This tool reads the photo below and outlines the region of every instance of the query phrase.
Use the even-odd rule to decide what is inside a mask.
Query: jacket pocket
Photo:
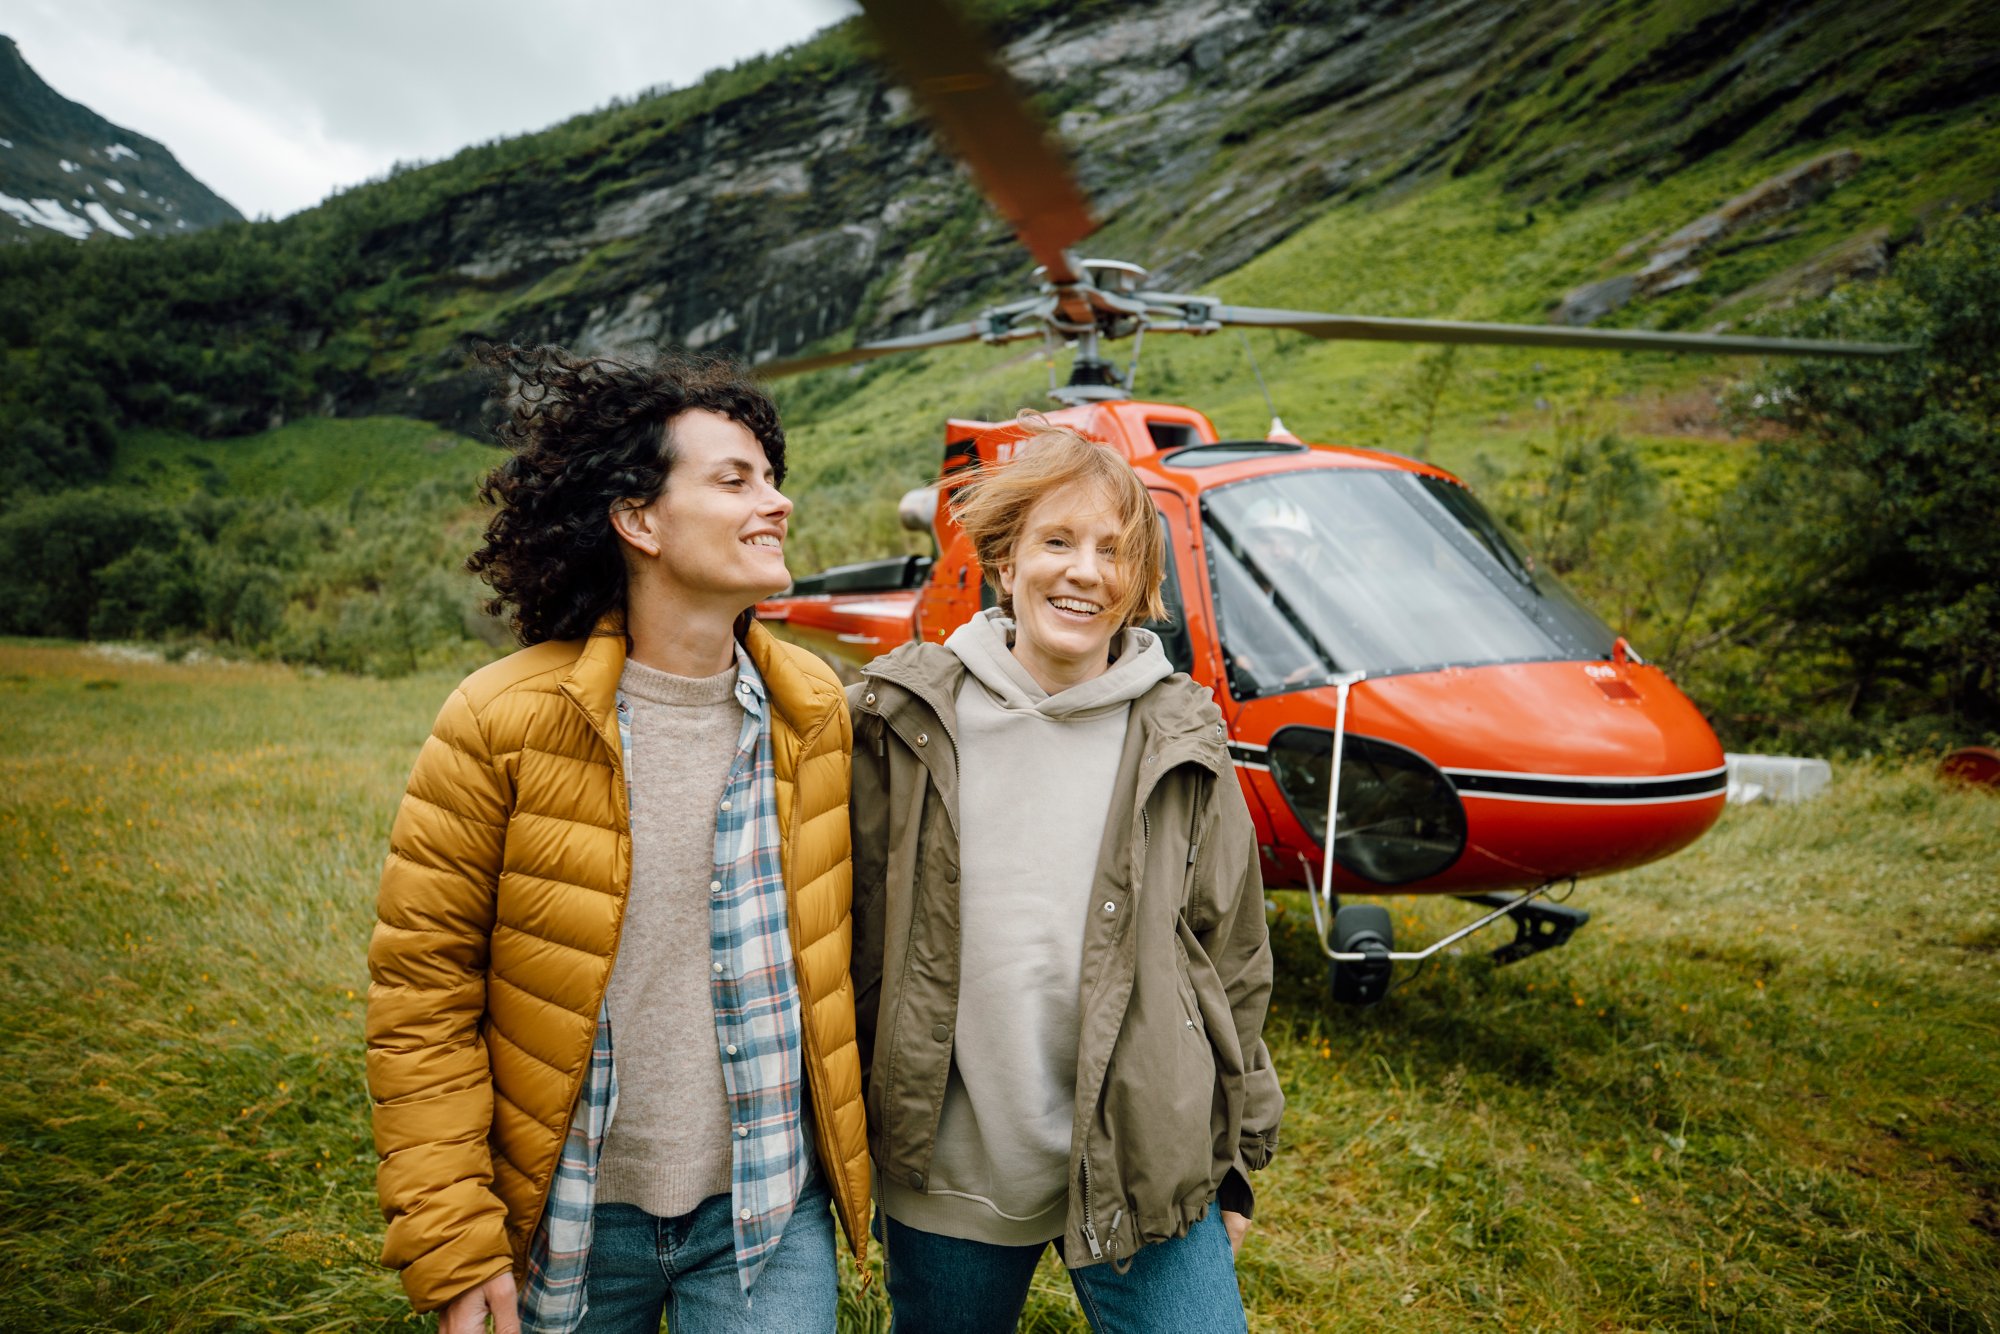
[[[1205,1028],[1200,1011],[1198,996],[1194,983],[1186,944],[1180,934],[1188,930],[1183,917],[1177,924],[1174,952],[1178,986],[1186,1027],[1205,1037]]]
[[[1200,895],[1201,847],[1212,778],[1204,771],[1195,776],[1186,839],[1185,869],[1180,906],[1180,918],[1190,929],[1200,930],[1213,921],[1212,904],[1204,903]]]

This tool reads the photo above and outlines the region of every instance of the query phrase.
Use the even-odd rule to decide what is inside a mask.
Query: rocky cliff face
[[[1158,284],[1194,287],[1233,268],[1343,199],[1493,166],[1528,207],[1671,171],[1750,137],[1777,153],[1861,125],[1972,101],[2000,72],[1995,43],[1935,41],[1919,78],[1881,37],[1886,27],[1906,40],[1981,24],[1951,0],[1919,20],[1891,5],[1832,0],[1781,6],[1686,3],[1631,14],[1522,0],[1165,0],[1156,4],[1022,5],[996,35],[1006,61],[1058,127],[1105,226],[1083,249],[1149,265]],[[727,346],[753,358],[784,356],[847,329],[864,336],[906,332],[949,319],[980,300],[1028,290],[1027,259],[847,33],[833,33],[812,60],[780,61],[762,85],[689,116],[669,97],[623,141],[591,158],[535,163],[451,198],[427,217],[383,229],[368,247],[380,262],[428,274],[439,305],[482,309],[455,333],[547,339],[605,352],[655,341]],[[392,408],[463,421],[469,388],[449,373],[460,354],[437,341],[341,407]]]
[[[100,234],[120,239],[180,233],[242,218],[239,212],[188,173],[166,148],[149,138],[113,124],[83,106],[56,93],[31,68],[12,39],[0,35],[0,242],[19,241],[54,231],[81,240]]]

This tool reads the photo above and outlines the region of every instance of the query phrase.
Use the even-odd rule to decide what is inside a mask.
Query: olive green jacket
[[[1275,1147],[1284,1098],[1261,1036],[1273,976],[1254,831],[1228,756],[1222,718],[1206,692],[1178,673],[1133,702],[1091,900],[1085,943],[1065,1259],[1072,1268],[1107,1260],[1122,1264],[1146,1244],[1182,1235],[1213,1200],[1226,1175],[1261,1169]],[[959,812],[954,700],[967,669],[950,650],[918,642],[875,661],[847,694],[853,714],[854,985],[870,1149],[879,1174],[922,1191],[930,1166],[950,1067],[959,983]],[[981,811],[962,818],[1007,819],[1006,811]]]

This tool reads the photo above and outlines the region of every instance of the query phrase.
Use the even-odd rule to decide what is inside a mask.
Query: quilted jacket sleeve
[[[494,1109],[492,1081],[481,1025],[486,1007],[486,971],[511,793],[469,702],[461,690],[446,702],[418,758],[397,814],[378,896],[378,918],[369,949],[366,1068],[378,1155],[378,1195],[388,1225],[382,1263],[401,1271],[406,1291],[419,1311],[432,1310],[512,1265],[503,1204],[492,1189],[492,1163],[488,1143]]]
[[[1212,797],[1215,813],[1208,841],[1217,902],[1226,906],[1203,940],[1228,995],[1244,1064],[1244,1107],[1233,1173],[1240,1179],[1225,1191],[1225,1207],[1249,1214],[1248,1172],[1265,1168],[1276,1147],[1285,1099],[1262,1034],[1273,983],[1273,963],[1264,908],[1265,898],[1254,829],[1238,781],[1226,775]]]

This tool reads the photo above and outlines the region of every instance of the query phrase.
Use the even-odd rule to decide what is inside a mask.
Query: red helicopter
[[[1386,994],[1395,962],[1421,960],[1505,916],[1516,932],[1493,956],[1504,964],[1565,942],[1589,913],[1542,897],[1559,885],[1652,862],[1692,843],[1719,818],[1727,782],[1722,748],[1697,707],[1522,550],[1456,476],[1388,451],[1301,442],[1275,418],[1265,439],[1222,440],[1208,418],[1190,407],[1131,399],[1129,387],[1147,333],[1207,334],[1233,325],[1292,329],[1322,338],[1779,355],[1894,355],[1895,345],[1363,317],[1227,305],[1211,297],[1150,290],[1138,265],[1074,257],[1070,248],[1096,228],[1067,166],[1017,89],[964,18],[936,0],[862,0],[868,24],[888,60],[1039,264],[1040,291],[959,324],[758,368],[765,375],[795,374],[948,343],[1039,338],[1075,349],[1067,383],[1050,389],[1060,408],[1045,415],[1121,451],[1150,488],[1170,547],[1165,591],[1171,618],[1155,626],[1176,666],[1212,692],[1226,719],[1238,774],[1259,833],[1267,886],[1306,888],[1337,1000],[1368,1004]],[[853,667],[915,637],[938,642],[993,599],[949,506],[954,491],[1012,455],[1022,426],[955,419],[946,424],[940,481],[904,497],[903,525],[933,535],[937,553],[844,566],[805,578],[757,610],[773,631]],[[1454,894],[1490,911],[1418,952],[1396,951],[1386,908],[1338,902],[1339,894]],[[1122,373],[1101,351],[1105,341],[1133,339],[1132,367]]]

